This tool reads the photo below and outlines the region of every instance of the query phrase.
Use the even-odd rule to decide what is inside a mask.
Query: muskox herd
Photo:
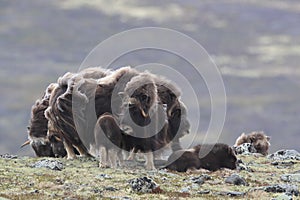
[[[234,149],[226,144],[206,145],[198,145],[190,149],[182,149],[179,139],[190,132],[190,124],[188,120],[186,107],[180,98],[181,94],[180,89],[172,82],[163,77],[147,72],[141,72],[129,67],[124,67],[114,70],[109,70],[98,68],[88,68],[76,73],[69,72],[58,78],[57,83],[51,83],[46,89],[42,97],[36,101],[32,108],[30,122],[28,128],[28,140],[22,146],[30,144],[37,156],[62,157],[73,159],[78,156],[95,156],[100,158],[99,167],[115,167],[122,165],[125,154],[125,159],[131,159],[136,152],[144,153],[146,169],[154,169],[154,157],[167,147],[174,152],[169,156],[168,163],[165,167],[173,170],[180,171],[203,168],[210,170],[216,170],[223,167],[235,169],[237,160]],[[259,153],[266,155],[269,145],[267,137],[263,133],[247,136],[242,134],[236,145],[251,142]],[[202,149],[210,149],[206,155],[200,156]]]

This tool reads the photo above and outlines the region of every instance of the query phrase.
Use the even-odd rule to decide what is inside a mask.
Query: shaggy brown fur
[[[54,140],[50,141],[47,134],[48,128],[48,120],[45,118],[44,113],[47,108],[48,108],[49,104],[49,98],[52,92],[57,85],[58,84],[52,83],[46,88],[46,89],[44,94],[42,98],[37,100],[35,104],[32,108],[31,115],[30,124],[28,128],[28,136],[29,142],[32,147],[34,150],[36,155],[39,156],[60,157],[64,157],[66,154],[65,150],[60,148],[62,146],[62,142]],[[24,144],[28,144],[28,141],[27,143],[25,142]],[[52,143],[52,141],[54,142],[56,143]]]
[[[118,84],[124,76],[129,79],[138,74],[138,72],[128,67],[124,67],[112,73],[102,73],[101,69],[96,78],[105,74],[106,76],[96,80],[90,78],[90,77],[95,78],[96,77],[87,70],[78,74],[67,73],[58,79],[58,87],[53,92],[50,98],[50,106],[45,113],[57,131],[59,131],[59,138],[62,138],[67,151],[68,157],[70,159],[75,157],[73,146],[77,149],[80,155],[88,155],[87,149],[81,141],[85,141],[88,144],[94,144],[94,135],[93,130],[97,120],[93,119],[100,116],[106,112],[111,112],[111,102],[113,101],[112,96],[113,91],[118,87],[124,87],[124,84]],[[95,118],[92,117],[94,110]]]
[[[55,88],[50,97],[49,106],[45,113],[46,116],[58,132],[59,136],[63,140],[67,153],[68,159],[72,159],[76,157],[76,156],[73,150],[73,145],[82,156],[89,154],[86,148],[83,144],[79,136],[77,131],[77,127],[81,127],[80,125],[84,124],[84,109],[89,100],[86,94],[89,90],[91,94],[94,87],[90,86],[91,89],[82,91],[83,90],[82,85],[92,85],[96,86],[96,81],[89,79],[83,79],[82,76],[76,74],[67,73],[63,77],[59,78],[58,83],[58,87]],[[81,124],[76,127],[75,122],[79,123],[82,122]],[[83,107],[81,110],[81,105]],[[76,119],[74,122],[74,117]],[[49,132],[49,136],[51,135]]]
[[[169,123],[168,130],[168,137],[172,143],[171,145],[172,151],[176,151],[182,149],[179,140],[180,138],[189,133],[190,128],[190,124],[187,118],[187,111],[185,106],[183,102],[177,100],[172,107],[172,108],[173,109],[168,112],[168,125]]]
[[[221,168],[236,169],[237,158],[234,152],[230,146],[220,143],[213,145],[207,144],[194,146],[192,149],[184,150],[180,150],[172,153],[168,160],[168,164],[166,168],[173,170],[179,171],[180,172],[184,172],[188,169],[196,169],[203,168],[208,170],[215,171]],[[203,152],[205,154],[202,156]]]
[[[172,82],[161,76],[155,76],[154,80],[157,87],[159,101],[167,106],[166,111],[167,116],[169,125],[168,130],[169,138],[173,139],[171,146],[173,152],[174,151],[182,149],[179,140],[180,138],[189,133],[190,126],[189,122],[187,118],[187,111],[184,103],[179,100],[180,96],[181,96],[181,92],[178,86],[177,86]]]
[[[259,132],[252,132],[246,135],[247,134],[243,133],[237,139],[234,146],[238,146],[244,143],[251,143],[254,147],[256,149],[257,153],[261,153],[263,155],[268,155],[268,151],[270,144],[270,137],[264,134],[265,133],[261,131]]]
[[[155,134],[159,131],[158,128],[162,126],[165,120],[163,117],[163,112],[160,116],[158,111],[163,111],[162,106],[159,108],[158,104],[157,89],[155,83],[153,79],[153,75],[147,72],[144,72],[132,78],[130,82],[127,83],[124,90],[123,107],[123,115],[121,121],[123,125],[127,125],[132,128],[133,136],[127,138],[127,149],[135,149],[132,151],[136,152],[140,151],[146,153],[146,168],[150,169],[154,169],[153,153],[153,149],[156,144],[158,140],[162,140],[164,137],[159,136]],[[140,138],[134,139],[133,135]],[[166,130],[165,132],[162,134],[166,134]],[[158,123],[162,122],[162,124]]]
[[[146,168],[153,169],[153,161],[152,152],[153,152],[161,148],[165,145],[165,140],[167,132],[167,126],[164,126],[162,130],[157,134],[148,138],[135,137],[126,133],[126,132],[120,129],[119,125],[111,114],[107,113],[99,118],[96,125],[95,129],[95,133],[96,147],[101,151],[100,156],[100,167],[109,166],[116,167],[116,159],[117,159],[116,155],[119,150],[122,149],[129,152],[129,151],[133,150],[135,153],[140,151],[141,152],[146,153]],[[112,154],[107,155],[107,151],[111,150]],[[107,157],[108,157],[110,161],[107,165]]]
[[[44,115],[44,111],[48,108],[48,101],[38,100],[37,100],[35,104],[32,107],[31,115],[30,124],[28,127],[28,138],[30,142],[31,147],[34,149],[36,155],[40,157],[41,156],[45,156],[54,157],[50,142],[47,138],[48,124],[48,122]]]
[[[170,163],[166,168],[171,170],[181,172],[185,172],[189,169],[199,169],[201,165],[200,162],[200,160],[197,153],[196,153],[194,149],[189,150],[185,150],[181,149],[181,150],[176,151],[171,154],[168,159],[168,163]]]
[[[109,113],[104,113],[97,121],[97,122],[95,126],[94,133],[96,146],[95,146],[98,151],[99,149],[100,157],[99,167],[111,167],[115,168],[117,165],[117,152],[119,151],[122,146],[123,139],[122,138],[125,133],[121,130],[120,131],[119,126],[112,115]],[[106,161],[109,160],[109,163]]]

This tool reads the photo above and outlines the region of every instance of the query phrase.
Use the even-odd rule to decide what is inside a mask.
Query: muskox
[[[118,156],[121,150],[129,151],[133,151],[134,153],[141,152],[146,154],[146,162],[145,164],[147,169],[154,169],[153,156],[153,152],[165,146],[165,140],[167,132],[167,126],[163,126],[159,133],[148,138],[136,137],[132,131],[129,135],[126,131],[121,129],[115,117],[109,113],[105,113],[99,118],[95,127],[95,135],[96,145],[100,152],[100,161],[99,166],[102,167],[110,166],[111,167],[115,167],[118,160],[122,161],[122,157]],[[109,162],[106,161],[109,160]]]
[[[48,121],[44,114],[45,110],[49,107],[49,99],[52,92],[57,85],[56,83],[51,83],[47,88],[42,98],[37,100],[35,104],[32,106],[30,123],[28,127],[28,138],[29,140],[24,143],[22,147],[29,143],[34,150],[36,155],[40,157],[42,156],[55,157],[63,157],[66,155],[66,151],[60,147],[63,146],[62,142],[57,140],[57,139],[52,137],[50,141],[47,134],[48,130]]]
[[[86,146],[88,143],[92,146],[95,144],[93,131],[97,118],[106,112],[112,113],[112,103],[118,102],[118,98],[112,98],[113,92],[118,93],[117,89],[124,88],[124,84],[120,83],[125,80],[127,81],[139,73],[137,71],[128,67],[124,67],[113,72],[109,71],[98,71],[96,77],[87,69],[83,72],[77,73],[79,74],[67,73],[58,79],[58,84],[50,98],[49,108],[44,112],[52,125],[59,134],[59,138],[63,141],[67,152],[68,159],[72,159],[76,157],[73,149],[73,145],[81,155],[90,155]],[[85,141],[85,145],[82,143]]]
[[[85,111],[86,105],[89,101],[89,100],[86,94],[87,90],[81,86],[90,84],[96,86],[96,81],[91,79],[83,79],[83,77],[77,74],[68,73],[61,77],[58,81],[58,85],[51,94],[49,102],[49,108],[45,112],[46,117],[49,119],[49,123],[53,126],[59,137],[63,142],[65,148],[67,152],[67,158],[72,159],[76,157],[73,148],[74,147],[76,148],[81,156],[88,156],[89,154],[87,149],[82,142],[78,134],[77,128],[81,125],[85,123]],[[79,126],[76,122],[81,124]],[[49,131],[49,137],[51,134]],[[92,88],[91,91],[92,94]]]
[[[157,95],[157,89],[151,74],[147,72],[139,74],[135,76],[127,83],[123,93],[122,106],[122,112],[120,116],[120,120],[123,126],[126,125],[132,128],[132,135],[127,135],[122,138],[125,140],[123,148],[128,151],[133,150],[135,153],[139,151],[145,153],[146,153],[146,167],[150,169],[154,168],[153,157],[152,151],[157,148],[154,146],[158,139],[155,139],[156,136],[151,136],[156,134],[158,124],[156,123],[160,120],[157,119],[158,115],[157,111],[159,110],[158,106]],[[164,123],[164,120],[161,122]]]
[[[268,155],[268,151],[270,144],[270,137],[266,135],[265,135],[263,131],[258,131],[260,132],[252,132],[246,135],[245,133],[242,133],[236,140],[234,147],[236,147],[244,143],[251,143],[255,149],[257,153],[259,153],[265,156]]]
[[[180,89],[172,82],[163,77],[159,76],[154,76],[154,80],[157,87],[157,89],[159,100],[162,104],[166,105],[166,112],[169,125],[168,128],[168,136],[169,140],[173,140],[171,145],[172,151],[174,151],[182,149],[179,140],[180,138],[189,133],[190,124],[187,118],[187,110],[183,102],[179,99],[181,95]]]
[[[99,151],[100,157],[99,167],[103,168],[104,167],[113,167],[113,168],[117,167],[117,161],[118,159],[117,155],[120,150],[121,147],[122,149],[123,136],[125,133],[120,129],[118,124],[114,117],[109,113],[105,113],[99,117],[95,126],[94,132],[95,140],[95,144],[98,151]],[[122,162],[122,157],[119,157],[119,160],[120,158]]]
[[[169,156],[168,161],[167,169],[183,172],[187,171],[189,169],[198,169],[203,168],[211,171],[215,171],[222,168],[236,169],[237,163],[237,159],[235,154],[232,148],[226,144],[220,143],[215,144],[204,144],[195,146],[191,149],[183,150],[179,150],[174,152]]]

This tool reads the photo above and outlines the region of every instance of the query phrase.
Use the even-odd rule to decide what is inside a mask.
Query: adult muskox
[[[113,72],[109,71],[103,71],[103,73],[97,73],[104,76],[102,77],[96,76],[100,79],[95,79],[90,72],[89,74],[82,72],[77,74],[67,73],[58,79],[58,84],[50,98],[50,106],[45,112],[47,117],[52,125],[59,134],[59,138],[61,138],[67,151],[68,158],[70,159],[75,158],[75,154],[73,150],[73,145],[81,155],[89,155],[88,150],[88,144],[92,146],[95,144],[93,131],[97,118],[106,112],[112,112],[112,105],[117,105],[117,103],[121,102],[118,95],[112,96],[114,91],[117,95],[118,93],[118,89],[126,87],[121,82],[125,80],[129,80],[139,72],[129,67],[124,67]]]
[[[181,92],[178,86],[177,86],[172,82],[161,76],[154,76],[154,80],[157,87],[157,90],[160,103],[166,105],[166,113],[168,121],[168,142],[172,141],[171,142],[171,147],[173,152],[174,151],[182,149],[179,140],[180,138],[189,133],[190,128],[190,124],[187,118],[187,111],[186,107],[182,101],[180,101]]]
[[[85,124],[86,120],[85,116],[86,106],[89,101],[88,96],[85,89],[88,88],[82,86],[92,85],[96,86],[96,81],[92,79],[84,79],[80,74],[74,74],[68,73],[61,77],[60,77],[58,81],[58,86],[54,90],[50,96],[49,107],[45,112],[46,117],[49,119],[49,123],[54,128],[54,132],[56,132],[58,137],[63,141],[65,148],[67,152],[67,158],[72,159],[76,157],[73,148],[74,147],[77,149],[80,155],[84,156],[88,155],[88,150],[83,144],[78,134],[77,128],[81,128],[81,124]],[[47,136],[51,137],[52,134],[50,128]],[[93,93],[93,87],[89,87],[90,92]]]
[[[50,141],[47,135],[48,127],[48,121],[45,117],[44,112],[48,108],[49,104],[49,98],[52,92],[57,85],[58,84],[52,83],[47,87],[42,98],[37,100],[35,104],[32,106],[30,123],[28,127],[28,140],[22,146],[22,147],[26,145],[30,144],[34,151],[37,156],[62,157],[66,156],[66,151],[61,147],[63,146],[62,142],[57,140],[56,138],[52,138]]]

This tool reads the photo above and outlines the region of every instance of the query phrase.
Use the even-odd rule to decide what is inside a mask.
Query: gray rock
[[[237,197],[243,196],[247,193],[242,192],[232,191],[226,191],[224,192],[220,192],[216,193],[217,195],[228,196],[232,197],[236,197],[239,196]]]
[[[237,165],[237,169],[238,171],[242,171],[242,170],[250,172],[254,172],[255,171],[246,165],[247,164],[242,163],[238,163]]]
[[[166,169],[162,169],[158,170],[158,173],[164,176],[175,177],[179,177],[179,175],[177,174],[168,172]]]
[[[268,159],[279,160],[286,160],[290,159],[295,160],[300,160],[300,153],[295,150],[280,150],[276,152],[267,156]]]
[[[5,153],[7,154],[4,154],[0,155],[0,158],[7,159],[15,159],[19,157],[16,155],[12,155]]]
[[[63,163],[59,161],[55,160],[52,160],[45,159],[41,160],[33,164],[31,167],[36,168],[47,168],[53,170],[59,170],[59,171],[63,169],[64,167],[63,168]]]
[[[210,190],[201,190],[203,191],[199,191],[196,193],[201,194],[209,194],[210,192]]]
[[[240,159],[238,159],[237,162],[237,170],[241,171],[244,170],[249,172],[253,172],[253,170],[249,167]]]
[[[131,200],[131,198],[129,197],[116,197],[112,196],[111,198],[110,196],[110,199],[114,199],[123,200]]]
[[[274,184],[276,185],[272,185],[264,187],[264,191],[268,192],[279,193],[283,193],[283,192],[292,194],[293,195],[297,196],[299,195],[299,191],[297,186],[296,185],[280,184]]]
[[[290,161],[274,161],[270,164],[276,166],[280,166],[276,168],[280,168],[281,167],[282,168],[292,166],[295,164],[296,164],[296,162]]]
[[[227,183],[237,185],[242,185],[247,186],[248,184],[245,179],[237,174],[232,174],[232,175],[228,177],[225,179],[225,183]]]
[[[110,186],[106,187],[103,188],[108,191],[114,191],[112,192],[119,190],[117,188]]]
[[[106,174],[100,174],[95,177],[98,179],[112,179],[112,177],[110,175]]]
[[[280,177],[282,181],[289,182],[300,182],[300,173],[296,174],[285,174]]]
[[[189,193],[190,191],[190,187],[185,187],[181,189],[180,192],[183,193]]]
[[[159,187],[156,183],[156,182],[151,179],[147,177],[143,177],[141,178],[137,178],[129,180],[129,184],[134,192],[141,193],[150,193],[154,191],[155,189]]]
[[[204,174],[203,175],[196,177],[191,177],[190,180],[194,183],[198,183],[196,184],[202,185],[206,180],[210,180],[212,178],[208,175]]]
[[[248,155],[253,153],[257,153],[257,151],[254,147],[252,143],[244,143],[238,146],[234,147],[236,154]]]
[[[273,200],[291,200],[294,198],[289,194],[282,194],[280,195]]]

